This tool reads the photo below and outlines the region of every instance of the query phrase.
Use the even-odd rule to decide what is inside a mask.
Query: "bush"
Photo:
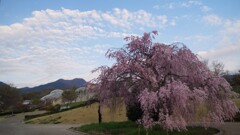
[[[233,91],[239,94],[240,94],[240,86],[233,86]]]
[[[234,119],[235,122],[240,122],[240,112],[238,112],[235,116]],[[240,109],[238,110],[240,111]]]
[[[128,104],[127,107],[127,114],[128,120],[135,121],[141,118],[143,114],[142,110],[140,106],[140,103],[136,103],[134,104]]]
[[[42,109],[50,112],[55,113],[60,111],[60,107],[62,107],[58,104],[54,106],[52,105],[48,105],[42,108]]]
[[[61,107],[62,106],[58,104],[56,105],[51,107],[49,111],[53,113],[59,112]]]
[[[127,114],[128,120],[133,121],[137,121],[137,120],[142,118],[143,112],[141,108],[140,103],[134,103],[136,104],[131,104],[127,105]],[[154,121],[157,121],[159,118],[159,111],[155,112],[153,109],[151,112],[150,110],[151,114],[150,117],[153,118]]]
[[[64,110],[60,110],[61,106],[62,105],[54,105],[56,106],[49,105],[39,109],[43,110],[47,110],[48,112],[42,114],[26,115],[25,114],[25,119],[24,119],[25,121],[35,118],[44,116],[49,115],[56,113],[67,111],[75,108],[82,107],[89,105],[90,105],[97,102],[97,101],[96,99],[92,99],[86,102],[84,102],[69,109]]]

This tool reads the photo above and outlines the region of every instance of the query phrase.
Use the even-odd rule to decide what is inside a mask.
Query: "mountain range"
[[[4,83],[0,81],[0,85],[8,85]]]
[[[28,87],[20,88],[19,90],[24,93],[39,91],[43,90],[52,89],[68,89],[74,87],[78,88],[80,87],[84,87],[86,85],[86,81],[84,79],[80,78],[76,78],[72,80],[68,80],[60,79],[56,81],[45,84],[30,88]]]

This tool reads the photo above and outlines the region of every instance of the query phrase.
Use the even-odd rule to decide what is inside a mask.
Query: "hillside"
[[[28,87],[20,88],[20,91],[24,93],[33,92],[45,90],[50,89],[67,89],[73,87],[82,87],[86,85],[86,81],[84,79],[80,78],[75,78],[77,79],[69,80],[60,79],[54,82],[49,83],[45,84],[30,88]]]
[[[0,85],[8,85],[4,83],[0,81]]]
[[[82,107],[67,111],[54,114],[41,117],[32,119],[28,121],[26,121],[26,123],[33,124],[47,124],[52,123],[52,124],[56,123],[69,124],[80,124],[93,123],[97,123],[98,121],[98,117],[97,113],[98,109],[98,103],[94,103],[94,104],[88,106]],[[118,121],[127,121],[125,105],[118,105],[115,112],[106,107],[103,107],[102,112],[103,122]]]

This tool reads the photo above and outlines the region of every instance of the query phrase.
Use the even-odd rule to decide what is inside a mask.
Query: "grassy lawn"
[[[235,92],[240,94],[240,86],[233,86],[233,91],[235,91]]]
[[[74,109],[58,113],[40,117],[36,118],[26,121],[26,123],[35,124],[44,124],[51,123],[55,124],[59,123],[70,124],[80,124],[93,123],[97,123],[98,121],[98,116],[97,111],[98,107],[98,103],[94,103],[94,104],[87,106]],[[103,115],[103,120],[104,122],[117,121],[125,121],[127,120],[125,106],[123,105],[117,107],[116,112],[112,113],[110,109],[106,107],[103,107],[102,111]]]
[[[142,127],[139,128],[139,127],[136,123],[128,121],[129,122],[113,122],[98,124],[97,123],[95,124],[84,125],[80,127],[74,129],[78,131],[85,132],[89,133],[93,135],[107,134],[112,135],[146,135],[146,132],[144,128]],[[149,135],[212,135],[219,132],[217,129],[211,128],[206,129],[202,127],[188,127],[188,131],[177,132],[179,131],[168,132],[164,130],[159,127],[155,127],[151,130],[149,130]]]
[[[74,108],[79,106],[85,103],[86,102],[72,102],[74,103],[69,103],[65,105],[61,105],[64,106],[68,105],[70,108]]]
[[[98,105],[99,104],[95,103],[94,104],[87,106],[74,109],[58,113],[45,116],[39,117],[26,121],[26,123],[37,124],[44,124],[51,123],[55,124],[59,123],[68,124],[80,124],[97,123],[98,121],[98,117],[97,113]],[[115,113],[112,113],[109,108],[105,107],[103,107],[103,120],[104,122],[117,121],[125,121],[127,120],[125,106],[123,105],[118,107]],[[239,99],[234,99],[234,101],[240,109],[240,99],[238,98]],[[76,102],[78,103],[72,103],[71,105],[72,107],[77,106],[82,103],[80,102]]]
[[[85,102],[72,102],[74,103],[70,103],[63,105],[61,105],[61,107],[68,106],[70,110],[72,108],[82,107],[80,106],[84,105]]]

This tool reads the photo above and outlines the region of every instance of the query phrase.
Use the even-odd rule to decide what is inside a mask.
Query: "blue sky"
[[[69,79],[80,77],[89,80],[97,76],[97,74],[91,74],[91,71],[101,65],[110,65],[114,62],[104,57],[104,53],[110,48],[119,48],[127,43],[123,41],[123,37],[129,35],[141,35],[145,32],[156,30],[160,33],[155,42],[170,44],[174,42],[182,42],[202,59],[208,59],[210,63],[215,60],[221,61],[225,65],[225,69],[234,72],[240,69],[240,0],[221,0],[213,0],[209,1],[205,0],[186,0],[182,1],[176,0],[150,0],[146,1],[140,0],[133,0],[129,1],[119,0],[107,0],[103,1],[89,0],[85,1],[81,0],[53,0],[49,1],[35,0],[1,0],[0,7],[0,81],[13,84],[18,87],[30,86],[34,86],[56,80],[60,78]]]

